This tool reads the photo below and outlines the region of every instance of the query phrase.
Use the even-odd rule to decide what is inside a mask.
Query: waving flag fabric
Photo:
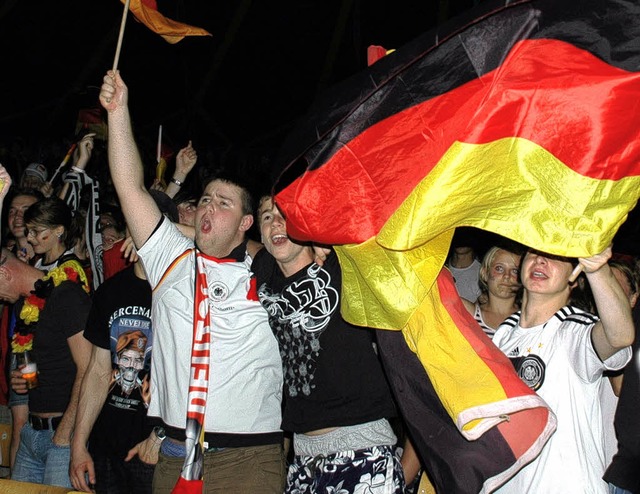
[[[471,226],[491,231],[545,252],[572,257],[596,254],[608,244],[640,196],[640,6],[637,2],[594,0],[535,0],[482,5],[470,22],[456,21],[388,55],[335,90],[296,129],[285,146],[276,199],[285,214],[291,237],[336,245],[343,272],[343,316],[355,324],[402,331],[406,346],[418,357],[441,404],[466,439],[501,444],[492,465],[474,474],[478,486],[439,485],[441,493],[492,491],[537,454],[555,427],[555,418],[540,399],[520,382],[506,358],[491,344],[461,304],[448,273],[441,271],[456,226]],[[453,449],[447,443],[419,453],[439,457],[430,467],[441,469]],[[424,439],[433,436],[433,431],[421,430]]]
[[[134,14],[135,18],[154,32],[162,36],[168,42],[172,44],[177,43],[187,36],[212,36],[209,32],[204,29],[172,20],[164,16],[158,11],[156,0],[130,0],[129,10]],[[126,0],[120,0],[124,4]]]

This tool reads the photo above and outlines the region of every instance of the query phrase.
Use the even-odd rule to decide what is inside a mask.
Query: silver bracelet
[[[179,180],[175,179],[177,178],[172,178],[170,181],[179,187],[182,186],[183,182]]]

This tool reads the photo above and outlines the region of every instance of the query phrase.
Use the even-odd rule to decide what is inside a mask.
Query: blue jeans
[[[47,430],[35,431],[28,422],[22,429],[20,435],[20,442],[16,457],[15,465],[11,476],[13,480],[66,487],[72,488],[69,476],[70,446],[58,446],[51,442],[55,431]]]
[[[608,484],[609,488],[609,494],[633,494],[631,491],[618,487],[610,483]]]

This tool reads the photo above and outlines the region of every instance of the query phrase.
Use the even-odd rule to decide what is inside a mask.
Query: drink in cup
[[[21,370],[22,376],[26,381],[27,388],[30,389],[37,387],[38,381],[37,364],[33,362],[25,365]]]
[[[22,353],[17,355],[18,359],[18,366],[21,372],[22,376],[26,381],[26,385],[28,389],[32,389],[38,386],[38,376],[37,365],[29,351],[26,351]]]

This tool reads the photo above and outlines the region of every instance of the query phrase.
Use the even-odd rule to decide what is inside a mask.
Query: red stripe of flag
[[[566,166],[587,177],[614,180],[633,175],[640,175],[640,126],[637,121],[640,113],[640,74],[627,72],[607,64],[585,51],[560,41],[543,39],[519,42],[500,68],[444,94],[403,110],[372,126],[344,145],[321,167],[309,171],[277,195],[277,202],[287,213],[290,234],[296,238],[320,240],[330,244],[359,243],[375,235],[424,176],[428,174],[454,142],[485,143],[507,137],[521,137],[535,142],[562,161]],[[360,214],[335,218],[318,205],[334,204],[342,198],[360,206]],[[309,207],[300,207],[299,197],[303,194]],[[393,166],[380,166],[380,163],[393,163]],[[343,188],[348,188],[348,194],[341,193]]]

